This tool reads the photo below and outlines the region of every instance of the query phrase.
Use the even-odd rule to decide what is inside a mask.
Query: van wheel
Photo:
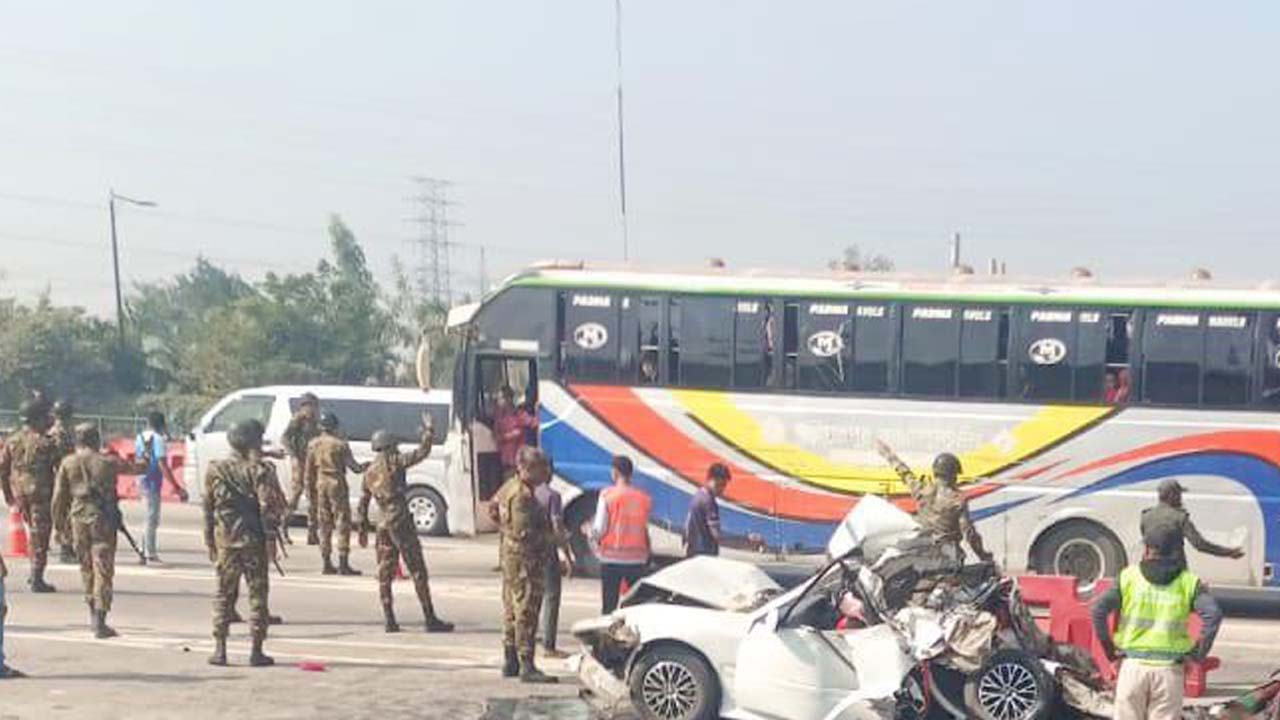
[[[448,534],[447,525],[447,510],[443,499],[434,489],[423,486],[411,486],[406,491],[406,502],[416,529],[418,533],[433,536],[443,536]]]
[[[1038,574],[1074,576],[1081,591],[1089,592],[1100,579],[1116,576],[1126,563],[1126,553],[1120,543],[1111,532],[1096,524],[1088,521],[1069,521],[1053,528],[1040,538],[1035,547],[1033,564]]]
[[[572,502],[564,512],[566,529],[569,534],[569,542],[576,559],[574,573],[580,577],[601,578],[600,564],[588,538],[582,533],[581,526],[593,520],[598,496],[594,493],[586,493]]]

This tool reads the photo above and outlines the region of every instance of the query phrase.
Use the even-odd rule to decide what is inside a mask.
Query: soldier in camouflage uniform
[[[292,417],[283,434],[283,443],[290,458],[291,486],[287,515],[292,516],[297,510],[300,499],[305,491],[308,502],[307,516],[308,520],[307,544],[311,545],[319,544],[317,529],[318,511],[315,487],[308,484],[306,475],[307,449],[311,441],[320,434],[317,421],[319,400],[315,394],[308,392],[301,395],[299,407]]]
[[[322,433],[310,442],[307,449],[306,482],[308,487],[315,489],[315,496],[318,507],[318,532],[324,575],[356,576],[362,574],[349,565],[351,525],[351,509],[346,474],[348,470],[362,474],[368,466],[355,461],[348,443],[338,435],[339,420],[333,413],[325,412],[320,415],[319,426]],[[339,561],[337,568],[331,562],[334,531],[336,531]]]
[[[42,400],[25,401],[19,410],[25,425],[9,437],[0,453],[0,482],[7,504],[16,504],[30,533],[31,574],[28,583],[34,593],[55,593],[55,588],[44,581],[52,524],[50,504],[53,491],[55,463],[57,459],[57,445],[47,434],[49,427],[49,406]]]
[[[503,631],[504,655],[503,677],[512,677],[518,674],[521,681],[528,683],[554,683],[558,680],[539,671],[534,664],[535,641],[545,581],[545,567],[554,538],[548,514],[535,497],[534,490],[549,473],[549,464],[544,454],[537,448],[525,445],[517,454],[517,475],[520,484],[499,492],[498,513],[502,536],[502,571],[504,616]]]
[[[117,491],[117,477],[119,473],[141,473],[147,468],[144,460],[130,463],[100,452],[101,439],[97,427],[89,422],[75,426],[76,449],[72,455],[63,459],[59,466],[52,503],[53,517],[61,542],[73,542],[80,567],[86,603],[89,607],[91,629],[98,640],[113,637],[118,634],[105,622],[112,605],[117,535],[121,520]]]
[[[263,471],[257,475],[259,498],[264,500],[265,504],[263,513],[268,527],[283,528],[287,519],[288,502],[278,478],[274,465],[267,458],[280,459],[274,455],[268,456],[262,449],[250,452],[249,457],[264,465]],[[243,618],[236,608],[240,586],[238,582],[228,594],[227,601],[229,609],[228,622],[234,624],[243,622]],[[266,538],[266,555],[268,559],[279,557],[282,532],[278,531]],[[284,621],[282,616],[268,613],[269,625],[281,625]]]
[[[55,465],[55,478],[61,461],[74,453],[76,449],[76,443],[73,418],[74,408],[70,402],[64,399],[60,399],[54,403],[52,411],[53,425],[49,432],[50,437],[54,439],[58,447],[58,456]],[[69,563],[77,562],[77,555],[71,543],[72,538],[63,538],[61,542],[60,555],[60,562]]]
[[[217,586],[213,611],[213,633],[216,648],[208,660],[211,665],[226,666],[226,641],[233,598],[242,575],[248,586],[252,648],[249,664],[256,667],[273,665],[274,660],[262,652],[268,625],[268,563],[272,560],[266,554],[266,538],[276,533],[272,511],[259,489],[269,481],[262,476],[275,473],[259,456],[264,428],[259,421],[250,420],[236,424],[226,435],[235,455],[230,459],[213,463],[209,468],[204,499],[204,536],[210,559],[215,563]]]
[[[916,518],[925,531],[931,535],[941,548],[957,561],[962,561],[964,556],[960,541],[965,540],[981,562],[992,562],[993,556],[986,550],[970,516],[967,499],[957,485],[958,477],[962,470],[959,459],[949,453],[938,454],[933,463],[934,483],[926,483],[917,478],[907,465],[884,443],[876,441],[877,450],[894,469],[908,487],[917,505]]]
[[[371,443],[376,456],[364,473],[362,493],[358,505],[359,540],[361,547],[367,546],[370,501],[377,499],[380,520],[376,529],[379,593],[384,615],[386,632],[393,633],[400,630],[393,611],[392,583],[401,557],[411,576],[422,608],[426,632],[453,632],[454,625],[440,619],[435,613],[430,591],[428,573],[421,547],[405,496],[407,469],[425,460],[431,452],[433,429],[428,419],[418,448],[408,453],[398,452],[399,440],[385,429],[374,433]]]

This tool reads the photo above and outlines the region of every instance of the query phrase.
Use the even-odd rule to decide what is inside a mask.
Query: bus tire
[[[574,574],[580,577],[599,578],[601,573],[599,560],[594,551],[589,540],[581,530],[582,525],[593,521],[598,498],[596,493],[591,492],[583,494],[574,500],[564,511],[566,529],[569,534],[569,542],[575,557]]]
[[[1117,576],[1127,562],[1125,549],[1114,534],[1103,526],[1088,520],[1070,520],[1054,526],[1044,533],[1033,545],[1032,566],[1038,574],[1075,576],[1081,589],[1085,591],[1091,590],[1099,579]]]
[[[413,485],[407,488],[405,493],[406,503],[418,534],[433,536],[443,536],[448,535],[447,521],[447,507],[441,495],[429,486]]]

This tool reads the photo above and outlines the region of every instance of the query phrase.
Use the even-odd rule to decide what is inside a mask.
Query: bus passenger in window
[[[766,384],[773,385],[773,368],[776,325],[773,312],[773,307],[771,303],[766,303],[765,308],[764,330],[763,334],[764,344],[763,350],[764,354],[764,375]]]
[[[1104,379],[1104,400],[1107,404],[1116,405],[1126,404],[1129,398],[1131,381],[1130,380],[1130,372],[1126,367],[1115,371],[1108,371]]]
[[[643,353],[640,366],[640,380],[642,384],[649,385],[658,383],[657,351],[647,350]]]
[[[514,402],[514,391],[508,386],[503,386],[500,390],[498,402],[494,411],[494,434],[504,477],[509,477],[516,472],[516,457],[521,447],[526,445],[526,432],[536,430],[537,426],[536,416],[523,407],[517,407]]]

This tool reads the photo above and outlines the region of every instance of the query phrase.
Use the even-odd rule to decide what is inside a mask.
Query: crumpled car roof
[[[744,611],[754,608],[763,594],[775,594],[781,592],[780,586],[755,565],[720,557],[698,556],[674,564],[642,579],[628,594],[639,593],[646,587],[677,594],[714,608],[730,611]]]

